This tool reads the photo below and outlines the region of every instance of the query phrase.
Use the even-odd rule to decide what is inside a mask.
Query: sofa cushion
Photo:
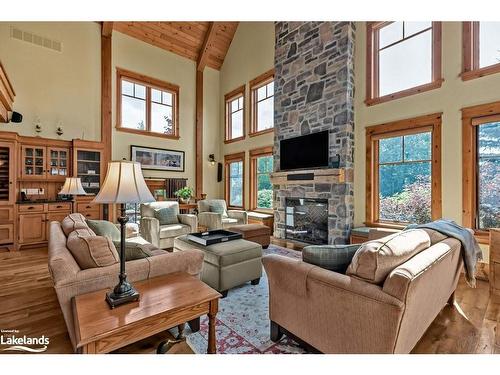
[[[107,237],[85,235],[78,231],[74,231],[68,236],[67,245],[68,248],[81,269],[85,269],[109,266],[119,262],[119,256],[111,239]]]
[[[139,259],[147,258],[153,256],[153,251],[157,249],[156,247],[148,243],[146,244],[142,244],[135,242],[125,241],[125,260],[128,261]],[[120,252],[121,241],[112,241],[117,251]]]
[[[89,220],[91,219],[85,221],[91,230],[98,236],[110,237],[114,241],[119,241],[121,237],[120,232],[116,225],[106,220]]]
[[[228,216],[227,210],[226,203],[224,200],[216,199],[212,199],[209,204],[210,212],[214,212],[222,215],[223,218],[227,218]]]
[[[160,239],[165,238],[169,238],[176,237],[181,235],[190,233],[191,231],[191,227],[187,225],[183,224],[172,224],[170,225],[160,226],[160,231],[159,235]]]
[[[61,223],[61,226],[66,236],[67,237],[68,237],[70,233],[77,229],[87,229],[89,228],[85,220],[85,218],[82,214],[78,213],[72,213],[64,218]]]
[[[154,214],[155,218],[159,221],[160,225],[165,225],[176,224],[179,222],[178,219],[178,206],[166,206],[168,207],[163,207],[156,209],[155,208]]]
[[[368,282],[378,284],[383,282],[392,270],[423,250],[429,247],[431,242],[428,233],[421,229],[413,229],[400,232],[378,239],[369,241],[362,244],[355,254],[352,261],[347,270],[347,274],[364,280]]]
[[[325,269],[344,274],[352,260],[354,255],[361,245],[359,243],[354,245],[327,245],[317,246],[313,245],[304,247],[302,251],[302,260],[307,263],[315,265]]]

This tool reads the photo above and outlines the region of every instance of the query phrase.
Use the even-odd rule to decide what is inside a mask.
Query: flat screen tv
[[[284,171],[287,170],[317,168],[328,167],[329,157],[329,136],[328,131],[323,131],[302,136],[286,139],[280,141],[280,170]]]

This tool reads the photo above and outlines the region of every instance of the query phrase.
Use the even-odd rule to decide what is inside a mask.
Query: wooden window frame
[[[442,77],[442,26],[441,22],[432,22],[432,80],[428,83],[389,94],[383,96],[379,96],[379,56],[378,52],[379,38],[379,29],[393,22],[368,22],[366,27],[366,97],[365,104],[370,106],[413,95],[435,89],[440,88],[444,80]]]
[[[273,146],[260,147],[262,148],[253,149],[249,151],[250,161],[250,209],[256,212],[269,213],[273,212],[273,209],[257,208],[257,195],[258,191],[257,186],[257,158],[265,156],[273,156]]]
[[[224,184],[224,195],[228,209],[244,209],[245,205],[245,190],[246,192],[245,185],[245,152],[241,152],[239,153],[230,154],[224,156],[225,181]],[[230,189],[229,185],[230,179],[230,171],[229,164],[234,162],[238,162],[241,161],[243,166],[242,173],[242,206],[235,206],[230,204]]]
[[[179,128],[179,93],[180,89],[178,85],[173,84],[163,81],[121,68],[116,68],[116,83],[117,87],[116,94],[116,130],[123,132],[170,139],[180,139]],[[146,130],[133,129],[122,126],[121,121],[122,97],[122,92],[121,87],[122,79],[145,86],[146,88],[146,95],[145,99],[146,105]],[[172,94],[172,113],[173,119],[172,123],[175,134],[164,134],[151,131],[151,89],[158,89],[156,90],[166,91]]]
[[[246,135],[246,97],[245,93],[246,89],[246,85],[243,85],[228,93],[224,96],[225,102],[225,134],[224,143],[226,144],[236,142],[245,139]],[[244,98],[243,99],[243,114],[242,112],[243,120],[243,132],[242,136],[236,138],[232,138],[231,115],[230,107],[230,102],[240,97]]]
[[[379,197],[378,190],[379,185],[378,174],[378,140],[389,136],[408,135],[422,132],[427,130],[432,132],[431,179],[431,215],[433,220],[441,218],[442,213],[441,180],[441,133],[442,113],[435,113],[414,118],[402,120],[366,127],[366,220],[365,224],[368,226],[383,227],[399,229],[403,228],[408,224],[399,222],[379,221]]]
[[[500,117],[500,101],[492,103],[463,108],[462,110],[462,225],[473,229],[476,237],[480,243],[489,244],[489,231],[482,230],[478,230],[476,225],[477,219],[477,149],[476,145],[477,137],[476,126],[489,122]]]
[[[273,132],[274,132],[274,120],[273,123],[273,127],[259,131],[258,126],[257,119],[258,121],[257,111],[258,109],[257,90],[273,81],[274,81],[275,70],[274,68],[260,75],[251,81],[250,82],[251,118],[250,125],[250,129],[249,136],[252,137]]]
[[[463,64],[461,76],[462,80],[465,81],[474,79],[500,72],[500,63],[495,64],[481,68],[479,66],[479,41],[480,21],[475,21],[473,22],[470,21],[461,23],[463,26],[462,31],[463,53]]]

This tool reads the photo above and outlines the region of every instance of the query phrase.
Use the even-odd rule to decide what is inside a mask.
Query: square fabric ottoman
[[[259,224],[243,224],[230,227],[228,230],[234,232],[241,233],[244,239],[250,241],[258,243],[264,248],[268,247],[270,243],[271,229],[267,226]]]
[[[262,247],[260,244],[241,239],[205,246],[199,244],[188,240],[186,234],[185,235],[175,238],[173,251],[183,251],[191,249],[195,249],[202,250],[205,254],[201,277],[204,282],[221,293],[225,298],[229,289],[249,281],[254,285],[258,284],[262,275]]]

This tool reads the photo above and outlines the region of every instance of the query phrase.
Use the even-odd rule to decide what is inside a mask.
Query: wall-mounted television
[[[319,168],[328,167],[329,163],[329,131],[323,131],[302,136],[286,139],[280,141],[280,170],[284,171],[298,169]]]

